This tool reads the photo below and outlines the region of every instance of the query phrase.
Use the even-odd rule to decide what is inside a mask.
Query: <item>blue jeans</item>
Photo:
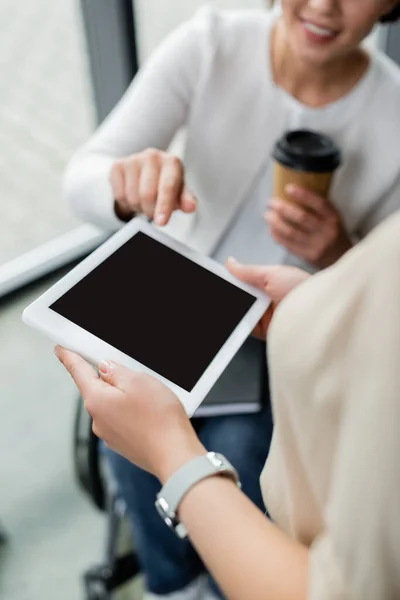
[[[120,494],[126,502],[133,529],[135,546],[146,581],[147,589],[153,593],[163,595],[180,590],[205,571],[204,565],[188,540],[180,540],[164,523],[156,511],[154,504],[156,495],[161,488],[157,479],[112,451],[106,450],[112,472],[117,482]],[[221,453],[226,456],[239,472],[244,492],[258,507],[264,510],[259,481],[259,477],[267,457],[272,433],[272,419],[269,400],[261,412],[254,414],[192,419],[200,440],[207,449]],[[210,584],[216,593],[221,595],[215,583],[210,578]]]

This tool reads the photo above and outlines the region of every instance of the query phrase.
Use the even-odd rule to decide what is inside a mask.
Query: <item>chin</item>
[[[336,58],[336,54],[331,52],[325,52],[320,50],[316,51],[311,50],[302,48],[302,49],[298,48],[296,51],[297,56],[304,62],[308,63],[316,67],[321,67],[329,63]]]
[[[303,24],[301,22],[297,22],[295,27],[291,28],[292,30],[289,34],[289,39],[291,43],[293,53],[300,58],[300,59],[316,66],[322,66],[329,63],[339,55],[338,48],[340,45],[341,36],[338,36],[331,41],[320,40],[316,40],[306,34]]]
[[[324,46],[315,44],[311,44],[303,39],[296,36],[293,40],[292,45],[292,50],[294,54],[304,61],[319,67],[329,63],[338,56],[337,45],[333,43],[334,44]]]

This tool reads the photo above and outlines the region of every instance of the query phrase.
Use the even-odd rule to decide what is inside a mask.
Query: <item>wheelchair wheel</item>
[[[7,535],[6,535],[5,531],[1,525],[0,523],[0,546],[1,546],[6,543],[7,539]]]
[[[85,409],[82,398],[78,397],[75,417],[73,441],[73,459],[75,475],[79,485],[85,492],[97,508],[103,511],[106,507],[106,497],[105,486],[101,472],[99,449],[99,440],[92,430],[92,419]]]
[[[111,600],[111,595],[109,591],[107,583],[110,577],[110,573],[108,567],[97,567],[88,571],[84,576],[85,594],[84,600]]]

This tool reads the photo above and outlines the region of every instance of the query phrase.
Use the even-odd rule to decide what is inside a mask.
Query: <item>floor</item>
[[[52,352],[52,344],[23,325],[20,318],[23,308],[52,282],[48,281],[0,303],[0,337],[1,343],[0,390],[0,520],[9,535],[9,543],[0,550],[0,597],[4,600],[69,600],[81,598],[80,579],[82,571],[101,557],[104,520],[91,506],[75,484],[72,469],[72,428],[76,398],[74,386],[57,362]]]
[[[82,598],[81,572],[101,557],[104,522],[78,490],[72,474],[72,426],[76,393],[72,384],[59,367],[52,353],[52,345],[23,326],[20,317],[23,307],[49,285],[48,281],[0,303],[0,522],[7,532],[10,541],[0,549],[0,597],[4,600],[68,600]],[[82,143],[92,129],[92,112],[88,77],[86,73],[77,6],[73,0],[54,2],[50,0],[1,0],[0,5],[0,264],[74,227],[77,222],[60,200],[61,174],[72,151]]]

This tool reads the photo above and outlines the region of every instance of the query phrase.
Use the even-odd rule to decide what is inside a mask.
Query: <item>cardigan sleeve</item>
[[[152,147],[162,150],[166,150],[177,132],[187,121],[196,91],[208,54],[212,53],[212,31],[216,11],[209,9],[201,9],[192,20],[177,29],[162,43],[141,69],[119,103],[83,148],[79,150],[69,163],[64,178],[64,195],[74,210],[82,219],[110,232],[115,231],[123,224],[115,214],[109,176],[112,164],[118,158],[143,151]]]

